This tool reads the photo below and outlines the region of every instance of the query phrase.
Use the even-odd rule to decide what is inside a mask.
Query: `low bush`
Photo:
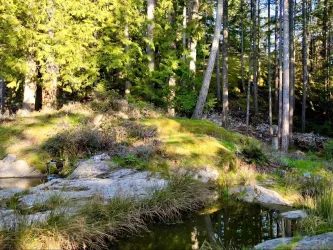
[[[333,140],[330,140],[324,144],[324,154],[327,159],[332,159],[333,157]]]
[[[241,153],[245,159],[246,162],[248,163],[252,163],[260,165],[266,164],[268,160],[266,156],[263,152],[259,145],[255,145],[254,143],[250,143],[248,144],[242,148]]]
[[[63,159],[68,158],[75,158],[84,157],[90,155],[99,151],[107,149],[111,147],[113,140],[110,134],[103,133],[86,126],[82,126],[71,129],[65,130],[48,139],[43,145],[43,149],[47,151],[51,156],[61,158]]]

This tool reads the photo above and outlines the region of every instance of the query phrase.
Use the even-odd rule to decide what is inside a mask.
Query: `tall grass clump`
[[[322,217],[331,225],[333,226],[333,188],[332,186],[328,186],[330,187],[325,188],[319,196],[316,201],[316,209],[318,213]]]
[[[310,204],[306,203],[305,205],[308,205],[307,211],[308,213],[308,217],[303,219],[301,223],[302,225],[302,231],[307,235],[311,235],[323,233],[333,230],[333,187],[331,182],[327,180],[319,181],[317,187],[314,183],[314,188],[318,191],[312,194],[314,195],[308,198],[308,200],[311,200]]]

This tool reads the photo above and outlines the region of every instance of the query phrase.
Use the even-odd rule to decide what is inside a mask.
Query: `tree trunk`
[[[271,52],[270,54],[271,41],[270,36],[271,38],[271,32],[270,28],[271,24],[270,7],[270,0],[268,0],[268,34],[267,38],[268,44],[268,76],[269,96],[269,122],[270,130],[269,128],[270,136],[271,140],[273,135],[272,122],[272,95],[271,76]]]
[[[241,22],[241,35],[240,33],[241,39],[241,81],[242,85],[241,85],[243,94],[245,92],[245,88],[244,71],[244,20],[243,22],[244,15],[243,10],[244,0],[241,0],[241,18],[240,16]]]
[[[289,59],[290,61],[289,54],[289,0],[283,0],[283,29],[284,33],[283,40],[283,92],[283,104],[282,119],[283,117],[282,123],[282,127],[281,150],[284,151],[288,151],[289,145],[289,129],[290,125],[289,118],[290,118],[289,107],[290,100],[289,93],[290,89],[289,84]]]
[[[57,77],[59,69],[55,62],[55,58],[53,53],[51,53],[51,54],[47,60],[47,74],[48,76],[44,84],[44,86],[42,96],[42,106],[54,109],[58,108],[57,107],[57,95],[58,81]],[[52,0],[48,1],[49,8],[48,17],[51,24],[53,23],[54,15],[54,4]],[[53,40],[54,36],[54,30],[52,26],[51,26],[48,31],[50,40]]]
[[[195,110],[192,116],[192,118],[200,119],[202,116],[203,109],[206,101],[210,82],[213,69],[217,51],[219,45],[219,41],[221,28],[221,22],[223,7],[223,0],[218,0],[218,4],[216,14],[216,20],[214,33],[211,50],[203,82],[197,102]]]
[[[220,76],[220,58],[219,54],[220,56],[219,50],[220,52],[219,46],[220,48],[220,42],[217,50],[216,63],[216,81],[217,87],[216,85],[217,89],[216,88],[217,92],[217,98],[220,103],[221,100],[221,93]]]
[[[184,2],[183,13],[183,28],[182,39],[183,51],[184,49],[183,57],[183,61],[185,64],[186,60],[185,52],[186,48],[186,36],[187,20],[187,13],[186,9],[187,9],[186,5]]]
[[[126,70],[127,69],[126,75],[125,90],[125,96],[130,94],[130,90],[131,84],[128,78],[128,74],[130,67],[130,65],[129,62],[127,62]],[[125,39],[126,39],[128,43],[130,40],[129,32],[129,28],[128,24],[126,24],[124,30]],[[125,46],[125,52],[129,61],[129,54],[128,56],[129,50],[129,46],[127,43]]]
[[[27,71],[25,75],[24,87],[23,94],[23,99],[22,108],[23,110],[32,111],[35,109],[36,96],[37,82],[36,84],[37,72],[37,67],[36,63],[33,58],[32,55],[29,55],[27,61]]]
[[[282,130],[282,111],[283,109],[282,104],[283,82],[282,75],[283,77],[282,65],[283,63],[282,62],[283,56],[282,58],[283,51],[282,43],[283,44],[282,40],[283,38],[283,31],[282,33],[283,25],[283,21],[282,23],[283,17],[282,15],[283,11],[283,0],[280,0],[279,5],[279,51],[279,104],[278,123],[278,133],[279,145],[281,144]]]
[[[169,79],[168,83],[170,91],[170,96],[168,106],[168,115],[172,117],[176,116],[175,115],[175,109],[173,103],[175,96],[176,79],[175,78],[172,74],[169,78]]]
[[[279,67],[278,48],[278,0],[275,0],[275,38],[274,36],[275,42],[275,83],[275,96],[274,113],[277,114],[278,114],[279,110]]]
[[[247,101],[246,118],[246,136],[249,136],[249,126],[250,110],[250,104],[251,88],[251,69],[249,66],[248,76],[248,80],[247,97]],[[251,56],[249,53],[249,65],[251,65]]]
[[[290,143],[292,143],[293,120],[294,113],[295,97],[295,85],[294,81],[295,77],[295,58],[294,37],[294,26],[295,22],[294,9],[294,0],[289,0],[290,5],[289,7],[290,11],[289,12],[290,14],[289,19],[290,17],[289,28],[290,28],[289,32],[290,38],[289,43],[290,41],[290,63],[289,61],[290,69],[290,101],[289,120],[290,124],[289,129],[289,133]]]
[[[308,63],[307,42],[308,39],[307,34],[307,8],[306,0],[302,0],[302,21],[303,25],[302,50],[302,62],[303,70],[302,68],[303,74],[302,95],[302,116],[301,121],[302,119],[302,132],[305,132],[306,106],[307,92],[308,80],[309,82],[308,73]]]
[[[322,66],[323,70],[323,74],[325,89],[325,98],[328,104],[330,100],[329,89],[329,71],[328,56],[329,58],[328,49],[328,43],[329,45],[328,38],[328,29],[329,15],[328,11],[329,7],[329,3],[328,0],[324,0],[323,19],[323,49],[322,53],[323,55]],[[329,105],[326,105],[325,111],[327,119],[329,116]],[[332,14],[332,18],[333,20],[333,16]]]
[[[222,126],[227,129],[229,124],[228,120],[229,120],[228,116],[229,111],[228,92],[228,0],[224,0],[223,5],[223,42],[222,55],[223,59],[222,64],[222,71],[223,91],[223,100],[222,121]]]
[[[252,65],[251,58],[251,50],[249,53],[249,59],[248,64],[249,62],[248,78],[247,99],[246,118],[246,136],[249,136],[249,128],[250,110],[250,105],[251,87],[251,63]],[[253,0],[251,0],[250,4],[251,6],[250,14],[251,16],[250,21],[254,22]],[[255,38],[254,40],[253,32],[251,29],[251,24],[250,26],[250,41],[252,42],[252,46],[254,42],[255,44]]]
[[[190,72],[191,70],[194,74],[196,71],[196,65],[197,47],[197,40],[196,36],[192,36],[191,38],[190,47]],[[191,12],[191,22],[197,23],[196,24],[196,26],[199,22],[199,0],[193,0]]]
[[[256,19],[257,1],[255,0],[253,0],[253,40],[254,38],[253,47],[253,83],[254,97],[254,101],[255,115],[259,114],[258,113],[258,106],[257,87],[257,83],[258,85],[257,78],[257,49],[256,45],[257,37]]]
[[[153,30],[154,32],[154,14],[155,4],[155,0],[147,0],[147,18],[148,22],[147,37],[149,41],[147,44],[147,49],[146,47],[148,58],[148,67],[150,71],[153,71],[155,67],[155,56],[154,47],[152,46],[154,43]]]

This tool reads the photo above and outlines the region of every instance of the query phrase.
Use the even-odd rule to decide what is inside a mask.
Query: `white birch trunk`
[[[202,116],[203,110],[206,100],[210,83],[213,69],[218,47],[219,45],[219,41],[221,29],[221,23],[223,8],[223,0],[218,0],[218,4],[216,14],[216,20],[214,33],[211,50],[208,61],[207,67],[204,78],[200,93],[197,102],[195,110],[192,116],[192,118],[200,119]]]

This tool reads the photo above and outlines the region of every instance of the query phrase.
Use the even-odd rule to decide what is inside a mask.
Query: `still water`
[[[281,223],[279,219],[279,210],[273,209],[265,208],[257,204],[251,204],[234,201],[227,201],[220,210],[210,214],[195,215],[180,222],[172,224],[158,223],[160,224],[151,224],[149,227],[150,232],[141,234],[142,235],[132,238],[125,238],[121,240],[115,245],[110,247],[110,249],[121,250],[172,250],[213,249],[241,249],[243,246],[248,248],[267,240],[281,237]]]

